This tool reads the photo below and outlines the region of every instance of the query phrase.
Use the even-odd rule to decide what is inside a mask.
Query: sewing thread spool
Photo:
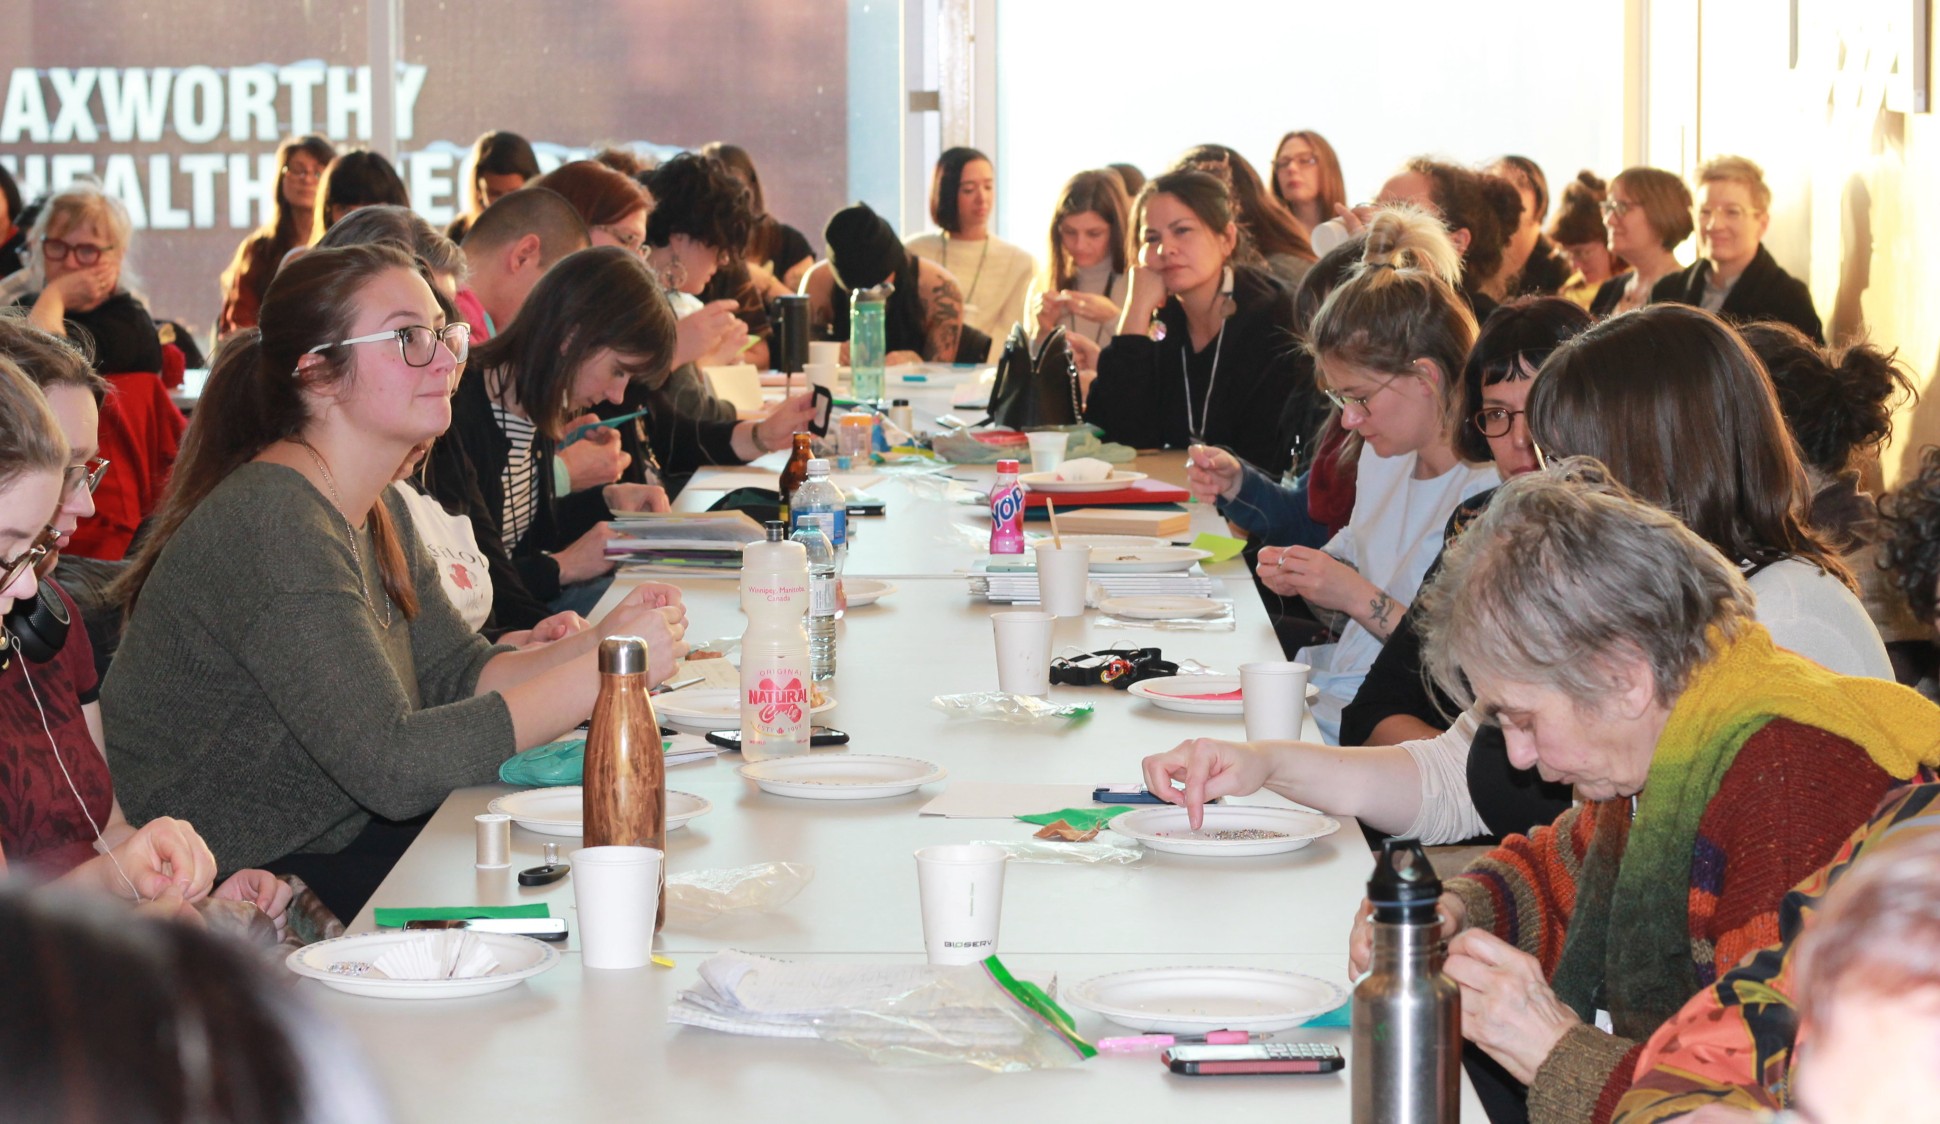
[[[487,813],[475,816],[476,834],[476,867],[480,869],[501,869],[511,866],[510,847],[511,816],[503,814]]]

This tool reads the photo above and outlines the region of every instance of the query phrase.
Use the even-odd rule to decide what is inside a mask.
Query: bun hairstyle
[[[1514,185],[1504,178],[1429,159],[1419,158],[1409,161],[1404,169],[1429,179],[1431,186],[1431,197],[1449,231],[1467,229],[1471,237],[1463,256],[1466,275],[1473,286],[1488,281],[1500,271],[1505,248],[1520,223],[1522,199]]]
[[[280,267],[262,303],[261,327],[235,333],[220,344],[152,529],[110,591],[110,598],[133,611],[139,592],[170,539],[199,504],[236,469],[279,440],[300,440],[311,416],[303,390],[355,379],[355,349],[336,345],[320,353],[322,361],[298,374],[298,363],[316,346],[349,338],[362,291],[373,279],[397,269],[419,276],[435,292],[418,261],[407,250],[388,242],[339,247],[316,247]],[[381,500],[370,510],[372,537],[386,592],[407,620],[416,617],[417,594],[386,506]]]
[[[1344,363],[1390,375],[1419,375],[1414,363],[1424,358],[1433,361],[1441,373],[1440,387],[1444,416],[1453,417],[1460,400],[1460,375],[1478,331],[1473,313],[1453,286],[1461,274],[1461,260],[1441,222],[1418,207],[1397,207],[1378,212],[1368,226],[1359,266],[1350,268],[1346,280],[1327,295],[1309,329],[1307,345],[1324,380],[1328,363]]]
[[[1550,240],[1560,246],[1607,242],[1608,232],[1601,215],[1601,205],[1607,195],[1607,187],[1604,181],[1589,170],[1585,170],[1563,188],[1556,215],[1547,232]]]
[[[1764,364],[1776,389],[1780,409],[1806,465],[1831,476],[1845,470],[1855,454],[1877,448],[1891,435],[1893,411],[1918,393],[1896,354],[1863,343],[1837,350],[1821,348],[1796,328],[1780,322],[1757,322],[1738,329],[1747,346]]]

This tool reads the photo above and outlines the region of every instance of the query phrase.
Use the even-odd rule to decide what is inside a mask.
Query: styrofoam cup
[[[660,896],[664,852],[653,848],[633,846],[599,846],[574,850],[569,857],[577,912],[582,966],[597,969],[635,969],[650,964]]]
[[[997,661],[999,690],[1012,694],[1043,697],[1049,694],[1049,668],[1054,615],[1044,611],[1009,611],[992,614]]]
[[[808,347],[807,364],[826,365],[832,368],[839,365],[842,345],[839,341],[810,341]]]
[[[1003,848],[989,844],[950,844],[924,847],[915,852],[924,943],[929,962],[938,965],[975,964],[996,953],[1007,855]]]
[[[1043,610],[1058,617],[1081,617],[1085,611],[1091,547],[1083,546],[1057,547],[1053,541],[1034,544],[1040,605]]]
[[[1245,663],[1239,666],[1246,737],[1249,742],[1268,740],[1297,740],[1300,736],[1306,709],[1306,687],[1310,669],[1308,665],[1285,661]]]
[[[1053,472],[1063,463],[1068,445],[1069,433],[1061,432],[1035,432],[1027,435],[1033,474]]]

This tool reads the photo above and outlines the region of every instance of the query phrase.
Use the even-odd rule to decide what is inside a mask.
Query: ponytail
[[[1865,342],[1840,350],[1823,349],[1796,328],[1779,322],[1760,322],[1740,327],[1740,336],[1769,372],[1784,419],[1805,463],[1828,476],[1844,471],[1855,454],[1880,446],[1891,434],[1893,412],[1903,403],[1918,396],[1896,352],[1886,352]]]

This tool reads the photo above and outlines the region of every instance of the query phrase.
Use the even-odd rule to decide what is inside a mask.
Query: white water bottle
[[[766,523],[766,540],[745,547],[740,589],[742,610],[749,621],[741,643],[740,696],[742,754],[748,762],[809,752],[812,673],[804,618],[809,606],[809,570],[805,547],[785,539],[785,523],[774,521]]]

